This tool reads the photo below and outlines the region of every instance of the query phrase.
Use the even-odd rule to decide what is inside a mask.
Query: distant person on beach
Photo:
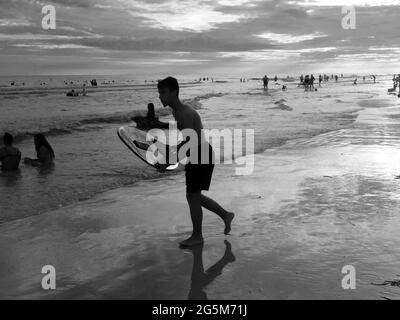
[[[357,85],[357,80],[359,79],[356,78],[353,83],[353,85]]]
[[[5,147],[0,148],[0,154],[1,170],[4,171],[13,171],[18,169],[21,158],[21,153],[19,149],[14,147],[13,144],[13,137],[10,133],[5,133],[3,138],[4,146]]]
[[[223,221],[225,225],[224,233],[229,234],[234,214],[225,210],[218,203],[202,194],[202,190],[209,190],[214,167],[214,153],[210,144],[205,140],[202,122],[200,117],[196,110],[189,106],[182,103],[179,98],[179,86],[178,82],[175,78],[169,77],[158,83],[159,97],[164,107],[169,106],[177,123],[177,127],[181,131],[186,129],[190,129],[196,132],[198,139],[198,145],[189,147],[198,149],[198,155],[200,160],[205,160],[201,155],[202,150],[208,149],[209,153],[208,164],[200,162],[198,164],[189,162],[185,167],[186,187],[186,196],[190,211],[191,218],[193,226],[193,231],[191,237],[184,241],[180,242],[181,247],[189,247],[201,244],[204,242],[202,233],[203,207],[217,214]],[[160,172],[164,172],[168,165],[159,163],[158,168]],[[178,153],[180,148],[190,142],[189,137],[178,146]]]
[[[274,81],[277,82],[278,81],[278,77],[276,76],[275,75]]]
[[[266,74],[263,79],[263,81],[264,89],[268,90],[268,86],[269,80]]]
[[[313,90],[314,88],[314,84],[315,78],[313,74],[311,74],[310,81],[310,90]]]
[[[25,164],[29,164],[33,166],[36,166],[49,165],[53,164],[55,159],[55,155],[53,149],[43,134],[36,134],[34,137],[34,143],[37,155],[37,159],[25,158],[24,160]]]
[[[395,77],[395,81],[397,85],[399,88],[400,91],[400,75],[399,73],[396,79]]]
[[[300,77],[300,82],[298,86],[299,87],[303,85],[304,85],[304,78],[302,74]]]
[[[375,84],[376,82],[376,76],[374,75],[372,75],[372,77],[374,81]]]
[[[306,75],[304,79],[304,83],[305,91],[308,91],[309,89],[310,83],[310,79],[309,75]]]
[[[321,87],[321,84],[323,79],[321,73],[319,76],[319,87]]]

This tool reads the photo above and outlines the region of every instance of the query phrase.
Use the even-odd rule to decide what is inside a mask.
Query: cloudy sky
[[[297,74],[301,72],[327,72],[400,73],[400,0],[193,0],[0,0],[0,71],[1,75],[42,74],[134,74],[138,75],[168,73],[174,75],[237,75],[250,76],[264,74]],[[57,30],[43,30],[41,26],[42,18],[42,7],[49,4],[56,8]],[[346,30],[342,28],[342,6],[351,4],[356,8],[356,30]]]

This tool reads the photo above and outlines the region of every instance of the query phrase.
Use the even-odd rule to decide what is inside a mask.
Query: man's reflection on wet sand
[[[207,295],[204,291],[204,288],[211,283],[217,277],[222,274],[223,269],[227,264],[235,261],[235,257],[231,250],[231,245],[226,239],[224,242],[226,247],[225,252],[221,259],[211,267],[208,270],[204,271],[203,262],[203,244],[190,248],[185,249],[192,252],[193,256],[193,266],[191,278],[191,286],[188,297],[189,300],[208,300]]]

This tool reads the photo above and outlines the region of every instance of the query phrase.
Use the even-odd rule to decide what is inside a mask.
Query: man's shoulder
[[[186,116],[192,117],[196,118],[200,116],[199,115],[198,113],[192,106],[185,104],[185,107],[184,112]]]

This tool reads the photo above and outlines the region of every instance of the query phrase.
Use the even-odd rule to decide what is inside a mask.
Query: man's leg
[[[203,243],[202,229],[202,225],[203,215],[201,203],[201,192],[194,193],[187,193],[186,195],[190,210],[190,212],[193,228],[192,236],[186,240],[180,242],[180,245],[185,247],[197,245]]]
[[[213,212],[223,219],[223,220],[225,224],[225,228],[224,233],[228,235],[231,230],[231,223],[234,217],[234,213],[226,211],[225,209],[220,206],[217,202],[210,198],[200,193],[201,201],[201,206]]]

